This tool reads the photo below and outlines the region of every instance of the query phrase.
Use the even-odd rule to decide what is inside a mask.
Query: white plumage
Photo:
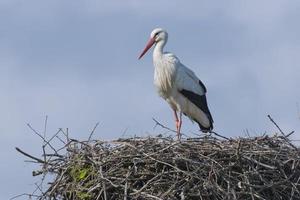
[[[174,54],[167,52],[163,52],[163,49],[168,39],[168,33],[164,30],[160,28],[156,28],[151,33],[149,41],[139,58],[139,59],[150,49],[152,45],[155,45],[153,52],[154,76],[154,84],[156,87],[159,95],[167,101],[173,110],[175,118],[178,138],[180,138],[180,132],[182,121],[182,113],[198,123],[202,132],[207,132],[213,130],[213,120],[207,105],[206,98],[206,89],[204,85],[194,73],[194,72],[182,64]],[[177,116],[177,112],[179,112],[179,117]]]

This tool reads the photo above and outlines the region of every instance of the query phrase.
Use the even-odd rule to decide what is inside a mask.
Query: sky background
[[[254,136],[277,131],[267,117],[269,113],[285,132],[296,131],[293,139],[300,139],[300,113],[298,104],[300,100],[300,11],[300,1],[273,0],[223,1],[199,0],[195,1],[129,0],[113,0],[109,1],[95,0],[48,0],[44,1],[32,0],[0,0],[0,161],[1,182],[0,199],[8,199],[20,193],[31,193],[38,178],[32,178],[31,171],[39,167],[23,161],[27,159],[15,151],[14,146],[39,157],[42,153],[42,141],[25,125],[29,123],[38,131],[42,133],[46,114],[48,118],[47,134],[48,138],[60,128],[68,128],[72,138],[87,139],[94,125],[99,122],[94,138],[101,139],[112,139],[137,135],[155,135],[166,132],[159,128],[154,129],[153,117],[169,127],[175,128],[173,114],[167,103],[158,97],[153,86],[153,75],[152,56],[150,51],[142,60],[136,59],[144,47],[153,28],[164,27],[169,32],[169,40],[165,49],[176,54],[183,63],[194,71],[207,87],[208,103],[215,122],[215,131],[223,135],[234,137],[245,136],[247,132]],[[183,124],[183,132],[191,136],[198,131],[198,127],[185,118]]]

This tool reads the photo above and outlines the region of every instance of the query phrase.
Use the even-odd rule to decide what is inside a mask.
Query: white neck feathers
[[[159,40],[161,41],[157,42],[154,48],[153,53],[153,59],[158,59],[162,57],[163,53],[163,49],[166,43],[166,41],[164,40]]]

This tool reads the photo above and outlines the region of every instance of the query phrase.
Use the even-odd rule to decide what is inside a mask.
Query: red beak
[[[154,38],[150,38],[150,39],[147,44],[145,48],[141,54],[138,59],[141,59],[146,52],[150,49],[155,42],[155,39]]]

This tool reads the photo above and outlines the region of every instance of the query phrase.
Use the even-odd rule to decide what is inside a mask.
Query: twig
[[[104,195],[104,200],[108,200],[107,199],[106,187],[105,182],[102,183]],[[100,174],[102,179],[104,179],[104,177],[102,173],[102,166],[100,166]]]
[[[148,181],[146,182],[148,183],[144,184],[142,188],[138,190],[133,193],[131,193],[131,195],[135,195],[139,194],[147,187],[148,187],[149,184],[163,174],[158,174],[152,178]]]
[[[128,184],[127,180],[125,183],[124,190],[124,200],[127,200]]]
[[[264,167],[272,170],[276,169],[276,167],[265,164],[256,160],[244,155],[243,157],[255,163]]]
[[[44,138],[46,138],[47,124],[48,120],[48,116],[46,114],[44,125],[44,131],[43,132]]]
[[[40,159],[26,153],[17,147],[14,148],[20,153],[26,156],[27,157],[28,157],[40,163],[46,163],[44,161]]]
[[[217,136],[227,140],[231,140],[230,139],[217,133],[213,131],[210,132],[214,134]]]
[[[20,197],[26,196],[30,198],[31,200],[32,197],[41,198],[41,195],[36,195],[24,193],[23,194],[17,195],[9,199],[11,200],[16,199]]]
[[[96,129],[99,124],[99,123],[98,121],[92,130],[88,138],[88,141],[90,141],[92,137],[92,136],[94,133]]]
[[[286,135],[285,134],[277,124],[270,115],[267,115],[271,122],[275,125],[282,135],[286,137]]]
[[[166,126],[159,122],[154,118],[151,119],[156,123],[154,127],[154,130],[157,125],[161,127],[162,127],[162,128],[177,134],[177,131],[174,130]],[[186,134],[181,132],[180,133],[181,137],[182,135],[185,136],[186,136]]]
[[[289,141],[288,136],[289,136],[294,132],[292,132],[287,135],[285,134],[277,124],[271,117],[269,114],[268,117],[270,120],[278,129],[283,136],[284,140],[289,143],[289,145],[295,149],[296,151],[300,150],[296,147]]]
[[[27,125],[33,132],[34,133],[40,137],[43,141],[43,142],[47,143],[46,137],[45,139],[40,133],[39,133],[28,123]],[[56,151],[54,147],[50,144],[49,143],[49,147],[54,151]]]
[[[164,126],[164,125],[159,122],[154,118],[151,119],[156,123],[154,127],[154,128],[158,125],[165,129],[170,131],[174,133],[176,133],[178,132],[174,130],[169,128],[169,127]]]

